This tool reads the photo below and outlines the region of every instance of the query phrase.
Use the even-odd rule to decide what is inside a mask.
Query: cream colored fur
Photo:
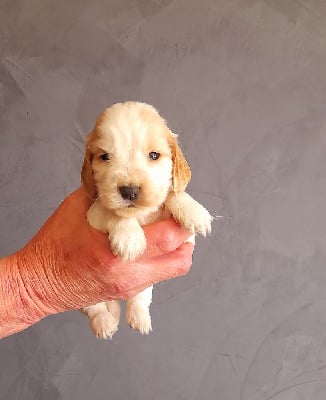
[[[93,130],[88,137],[82,175],[84,186],[94,201],[88,213],[88,221],[94,227],[108,234],[112,252],[126,261],[133,260],[142,254],[146,247],[146,239],[141,226],[172,215],[179,223],[191,231],[205,236],[210,233],[212,217],[205,208],[184,191],[191,175],[189,167],[178,145],[176,135],[171,132],[163,119],[151,105],[135,102],[117,103],[109,108],[99,117]],[[120,306],[117,300],[90,306],[84,309],[89,318],[93,332],[98,338],[110,338],[117,331],[120,317]],[[127,301],[126,320],[132,328],[147,335],[152,329],[149,307],[152,299],[152,286]],[[118,189],[122,186],[139,186],[139,195],[136,200],[124,199]],[[148,156],[152,152],[159,154],[158,160],[153,160]],[[104,154],[108,155],[108,160],[102,160]]]

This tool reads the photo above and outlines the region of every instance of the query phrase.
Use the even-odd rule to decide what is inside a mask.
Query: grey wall
[[[326,396],[326,268],[325,264],[326,214],[326,6],[324,0],[174,0],[97,0],[93,1],[1,0],[0,8],[0,253],[3,257],[27,242],[64,197],[78,186],[84,139],[100,110],[116,101],[138,99],[155,105],[168,120],[172,129],[178,133],[193,172],[190,193],[223,219],[215,222],[212,238],[198,241],[191,273],[187,277],[156,286],[152,310],[154,331],[148,338],[138,335],[123,324],[112,342],[97,341],[92,337],[86,320],[78,311],[50,317],[29,329],[0,342],[0,400],[176,399],[267,400],[324,400]]]

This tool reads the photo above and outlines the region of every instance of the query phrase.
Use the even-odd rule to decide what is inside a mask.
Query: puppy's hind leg
[[[117,300],[113,300],[108,302],[103,302],[84,308],[83,310],[88,316],[90,320],[90,324],[93,332],[96,337],[106,339],[111,339],[114,333],[117,331],[120,317],[120,305]]]
[[[152,294],[153,286],[152,286],[139,293],[135,296],[127,300],[126,320],[129,326],[143,334],[148,334],[152,330],[151,319],[149,309],[152,299]]]

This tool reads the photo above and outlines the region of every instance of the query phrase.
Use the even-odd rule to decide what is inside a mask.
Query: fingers
[[[182,276],[189,272],[192,262],[192,257],[194,249],[194,245],[191,243],[184,243],[174,251],[166,254],[162,256],[157,259],[157,264],[153,267],[152,276],[153,279],[152,284],[154,284],[164,280],[175,278],[179,276]]]
[[[175,222],[175,221],[171,216],[171,218],[153,223],[149,225],[143,227],[147,241],[147,247],[145,252],[145,256],[154,257],[173,251],[181,246],[182,243],[191,236],[191,232],[183,228]]]
[[[192,258],[194,247],[194,245],[190,243],[183,243],[180,247],[172,252],[167,253],[162,256],[157,257],[149,263],[145,264],[140,263],[130,267],[130,273],[132,273],[134,277],[132,280],[132,286],[126,289],[121,295],[122,298],[130,298],[146,288],[157,283],[174,278],[182,276],[189,272],[192,262]]]

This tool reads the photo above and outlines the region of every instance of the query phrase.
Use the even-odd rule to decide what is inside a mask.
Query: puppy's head
[[[98,198],[105,207],[113,211],[118,215],[124,217],[136,216],[158,208],[165,200],[169,191],[180,192],[184,191],[191,177],[190,169],[178,145],[176,135],[171,132],[163,119],[153,107],[143,103],[133,102],[117,103],[104,111],[97,120],[94,129],[88,136],[86,142],[86,151],[82,171],[82,181],[87,192],[92,199]]]

